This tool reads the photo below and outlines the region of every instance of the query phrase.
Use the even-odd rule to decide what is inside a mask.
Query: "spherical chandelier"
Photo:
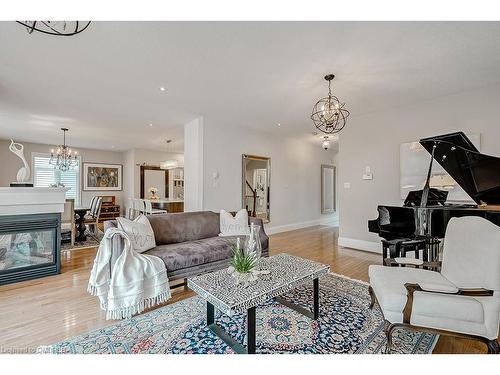
[[[312,111],[311,118],[317,129],[326,134],[332,134],[340,132],[345,127],[347,118],[350,113],[345,107],[345,103],[341,103],[338,98],[331,93],[331,82],[335,77],[332,73],[324,77],[328,82],[328,87],[329,89],[328,96],[321,99],[315,104]]]
[[[29,34],[31,34],[35,31],[46,34],[60,36],[72,36],[80,33],[87,29],[91,22],[92,21],[15,21],[18,23],[26,27]]]

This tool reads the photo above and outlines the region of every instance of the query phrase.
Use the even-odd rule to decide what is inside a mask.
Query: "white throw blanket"
[[[141,312],[146,308],[159,304],[168,300],[171,296],[167,273],[164,263],[160,258],[154,256],[139,254],[132,248],[130,239],[124,231],[115,228],[107,230],[99,246],[91,273],[88,286],[88,292],[100,299],[100,308],[106,311],[106,319],[124,319]],[[115,235],[121,236],[124,240],[124,248],[112,266],[112,240]]]

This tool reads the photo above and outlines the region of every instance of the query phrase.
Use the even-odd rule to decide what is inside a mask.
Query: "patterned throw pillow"
[[[248,217],[248,212],[244,209],[239,210],[234,217],[228,212],[224,210],[220,210],[220,228],[221,232],[218,236],[230,236],[247,235],[249,234]]]
[[[141,253],[151,249],[156,246],[154,233],[150,223],[146,216],[141,215],[133,221],[126,218],[121,217],[117,218],[118,224],[118,228],[124,231],[130,238],[133,249],[139,253]]]

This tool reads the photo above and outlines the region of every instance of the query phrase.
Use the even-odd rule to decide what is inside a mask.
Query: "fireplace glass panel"
[[[0,234],[0,271],[5,271],[19,268],[50,264],[54,264],[55,261],[54,256],[55,253],[54,248],[55,243],[54,238],[56,234],[55,230],[45,230],[22,232],[18,233]]]

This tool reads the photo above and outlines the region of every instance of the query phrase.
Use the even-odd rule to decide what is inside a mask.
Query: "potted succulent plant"
[[[244,284],[249,284],[249,283],[257,280],[257,273],[254,269],[258,262],[261,255],[254,252],[248,252],[240,248],[240,240],[238,237],[236,243],[231,245],[232,247],[232,256],[230,262],[230,266],[228,271],[236,280],[237,284],[243,283]]]

